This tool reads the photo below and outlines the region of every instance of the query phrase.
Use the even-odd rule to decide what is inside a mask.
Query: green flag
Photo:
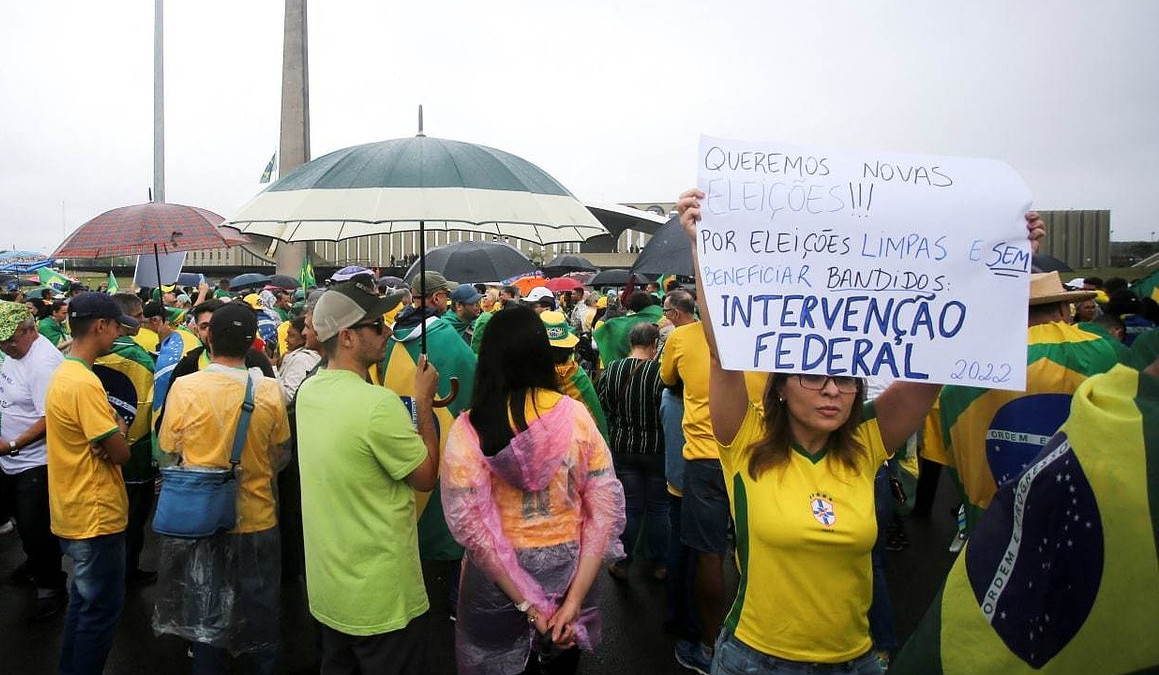
[[[1159,619],[1155,590],[1159,585],[1159,560],[1156,556],[1159,510],[1159,378],[1118,365],[1108,373],[1089,378],[1075,391],[1066,422],[1025,469],[1000,487],[923,620],[889,670],[890,674],[1018,673],[1151,672],[1159,663],[1159,642],[1152,636]]]
[[[268,183],[271,181],[272,175],[275,169],[275,164],[277,153],[275,152],[266,167],[259,181],[260,184]]]
[[[303,260],[298,279],[301,289],[305,291],[312,287],[317,286],[312,265],[307,254]]]
[[[116,294],[119,290],[119,285],[117,280],[112,271],[110,271],[108,276],[107,289],[108,294]]]
[[[69,278],[50,268],[42,268],[37,271],[40,283],[44,286],[53,287],[59,290],[73,283]]]

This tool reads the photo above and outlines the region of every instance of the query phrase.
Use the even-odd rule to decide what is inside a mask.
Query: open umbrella
[[[86,222],[65,239],[51,257],[56,258],[96,258],[153,254],[157,263],[157,277],[161,280],[159,254],[229,247],[232,243],[240,243],[241,234],[230,234],[228,239],[217,227],[225,218],[205,209],[160,201],[111,209]]]
[[[438,271],[447,279],[463,283],[492,282],[535,271],[535,265],[515,248],[505,243],[481,241],[468,241],[445,245],[427,251],[425,255],[426,269]],[[409,282],[421,273],[417,262],[406,272],[405,279]]]
[[[567,291],[571,291],[584,286],[576,280],[566,277],[558,277],[547,280],[545,286],[554,293],[558,293]]]
[[[639,254],[632,270],[636,272],[658,276],[666,274],[693,276],[695,271],[693,267],[691,245],[683,230],[678,218],[674,217],[658,229]]]
[[[595,265],[585,258],[577,255],[565,255],[557,256],[540,267],[547,276],[562,276],[569,273],[585,271],[595,272],[599,270]]]
[[[300,285],[299,281],[287,275],[273,274],[265,278],[264,284],[267,286],[273,286],[282,289],[297,289]]]
[[[269,276],[258,273],[245,273],[235,277],[230,280],[229,284],[231,291],[235,291],[250,288],[255,288],[264,284]]]
[[[641,273],[634,273],[627,269],[620,269],[616,268],[602,271],[595,275],[588,283],[593,286],[620,286],[627,285],[630,278],[634,276],[636,283],[651,281],[649,277]]]
[[[364,235],[418,232],[423,242],[427,230],[478,232],[521,239],[539,244],[581,242],[607,232],[590,211],[557,181],[534,164],[508,153],[484,146],[428,137],[422,134],[420,110],[420,129],[417,137],[383,141],[339,150],[301,165],[262,191],[227,222],[243,233],[257,233],[284,241],[339,240]],[[426,264],[425,250],[419,253],[420,278]],[[426,331],[422,331],[421,352],[426,353]]]

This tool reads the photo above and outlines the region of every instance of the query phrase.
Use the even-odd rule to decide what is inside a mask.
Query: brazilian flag
[[[1130,349],[1131,353],[1131,362],[1129,365],[1141,370],[1147,367],[1159,357],[1159,329],[1152,329],[1140,335],[1134,340]]]
[[[152,461],[152,438],[151,431],[154,364],[148,353],[130,337],[123,336],[116,339],[110,353],[99,357],[94,364],[93,371],[100,381],[114,410],[124,419],[128,427],[128,442],[130,446],[130,461],[122,467],[125,482],[141,482],[150,480],[157,475]]]
[[[578,364],[573,358],[563,364],[556,364],[557,382],[563,394],[584,404],[591,414],[606,444],[612,445],[604,411],[589,375]]]
[[[661,306],[652,305],[634,314],[613,318],[602,324],[593,331],[593,338],[597,344],[601,361],[606,365],[616,360],[626,357],[630,351],[628,340],[631,329],[638,323],[645,322],[658,323],[663,316]]]
[[[1036,456],[1066,418],[1073,393],[1086,378],[1109,370],[1116,365],[1118,358],[1112,346],[1099,336],[1061,322],[1030,326],[1028,333],[1027,391],[1022,392],[951,386],[944,388],[939,400],[943,437],[949,458],[956,470],[967,501],[967,531],[971,530],[980,512],[987,507],[997,488],[1014,478]]]
[[[1159,664],[1159,642],[1153,634],[1159,623],[1159,556],[1159,379],[1121,365],[1085,382],[1075,392],[1066,422],[1025,469],[999,489],[926,616],[890,668],[890,674],[1152,672]]]
[[[460,388],[457,397],[448,406],[435,409],[435,425],[439,438],[440,456],[454,418],[468,407],[471,399],[475,374],[476,358],[468,345],[452,326],[436,317],[431,317],[426,320],[428,358],[439,374],[438,396],[441,400],[451,393],[451,377],[458,378]],[[420,353],[421,328],[417,326],[401,327],[396,325],[395,333],[388,342],[382,371],[372,375],[373,379],[395,392],[414,416],[416,412],[414,401],[414,377]],[[457,560],[463,557],[463,549],[451,536],[445,522],[439,488],[430,493],[416,492],[416,507],[419,515],[418,532],[420,555],[423,559],[438,560]]]
[[[1144,298],[1149,297],[1159,302],[1159,267],[1145,277],[1134,284],[1132,288],[1139,297]]]

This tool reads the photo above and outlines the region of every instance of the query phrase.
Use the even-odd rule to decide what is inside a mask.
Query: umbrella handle
[[[445,407],[452,403],[457,397],[460,391],[460,385],[458,377],[452,377],[449,382],[450,386],[450,392],[446,398],[440,399],[436,396],[433,401],[433,407],[438,408]]]

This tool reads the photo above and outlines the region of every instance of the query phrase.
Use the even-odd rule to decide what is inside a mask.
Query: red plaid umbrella
[[[179,252],[220,248],[250,241],[243,234],[220,230],[218,225],[225,220],[222,216],[204,209],[179,204],[155,202],[117,208],[106,212],[88,221],[71,234],[51,256],[55,258],[94,258]]]

